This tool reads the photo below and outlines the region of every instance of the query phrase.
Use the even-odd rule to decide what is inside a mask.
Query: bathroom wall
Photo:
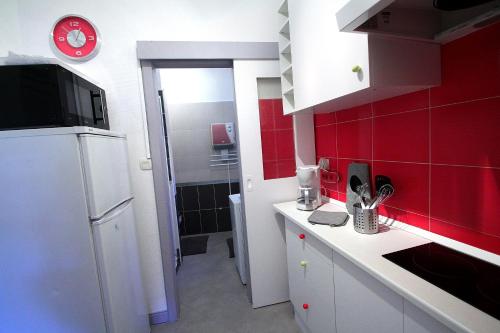
[[[341,179],[338,184],[323,183],[329,197],[345,201],[347,165],[354,161],[370,164],[372,177],[380,173],[391,177],[397,192],[381,209],[381,214],[409,224],[495,253],[500,255],[500,206],[497,201],[500,196],[500,65],[500,22],[488,28],[442,46],[442,85],[437,87],[336,112],[315,115],[316,145],[317,157],[330,157],[332,169],[339,171]]]
[[[172,147],[175,177],[178,185],[225,182],[229,183],[239,180],[238,164],[228,165],[215,165],[229,163],[217,162],[218,157],[212,155],[220,155],[222,150],[213,148],[211,141],[211,124],[231,122],[235,124],[233,73],[231,68],[197,68],[193,69],[160,69],[161,82],[164,93],[166,108],[169,120],[169,136]],[[228,150],[233,153],[237,153],[237,144]],[[231,163],[235,163],[238,161],[233,159]]]

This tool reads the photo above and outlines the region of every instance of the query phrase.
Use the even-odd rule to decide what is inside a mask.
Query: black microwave
[[[38,64],[34,65],[18,65],[0,66],[0,104],[1,108],[0,125],[0,130],[41,128],[50,127],[86,126],[104,129],[109,129],[105,92],[103,89],[59,65],[53,64]]]

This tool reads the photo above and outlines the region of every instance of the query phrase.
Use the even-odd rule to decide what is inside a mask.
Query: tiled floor
[[[226,239],[232,236],[231,232],[209,234],[207,253],[198,255],[184,257],[184,262],[178,274],[178,284],[180,296],[180,320],[175,323],[153,326],[152,333],[223,333],[227,332],[236,333],[299,333],[300,331],[293,318],[293,313],[290,303],[284,303],[253,310],[249,302],[246,293],[246,288],[241,283],[234,265],[234,258],[228,258]]]

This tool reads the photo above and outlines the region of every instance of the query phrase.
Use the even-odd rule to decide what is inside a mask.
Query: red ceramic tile
[[[278,172],[278,178],[295,177],[296,175],[296,164],[294,159],[292,160],[280,160],[277,162]]]
[[[274,100],[274,115],[275,129],[293,129],[293,116],[291,115],[283,115],[283,111],[282,106],[277,106],[278,103],[281,103],[281,99],[277,100]]]
[[[374,161],[372,175],[385,175],[390,177],[395,188],[395,194],[385,202],[392,207],[426,216],[429,214],[429,164],[419,164],[392,162],[380,162]]]
[[[359,163],[364,163],[368,164],[369,168],[370,171],[371,169],[371,161],[364,160],[342,159],[338,159],[338,172],[339,176],[338,187],[338,191],[342,193],[346,193],[347,186],[348,182],[348,168],[349,164],[354,162]]]
[[[275,130],[276,137],[277,153],[277,160],[288,159],[294,159],[295,157],[294,139],[293,134],[293,130]]]
[[[454,41],[442,46],[441,53],[442,63],[441,67],[442,75],[442,85],[431,89],[431,105],[434,106],[500,95],[500,63],[499,59],[500,45],[500,23],[491,26]]]
[[[338,157],[356,159],[363,159],[372,160],[372,119],[366,119],[357,121],[342,123],[337,124],[337,137]]]
[[[277,131],[263,131],[262,130],[261,135],[262,155],[263,161],[273,161],[277,159],[276,145],[275,132]]]
[[[273,108],[276,113],[276,114],[283,115],[284,111],[283,106],[283,101],[280,97],[279,99],[273,99]]]
[[[416,162],[429,162],[429,109],[423,110],[396,114],[374,118],[373,138],[374,142],[373,158],[376,160]]]
[[[334,124],[325,126],[315,127],[315,144],[316,154],[317,158],[322,157],[337,157],[336,150],[336,125]]]
[[[277,162],[263,162],[263,168],[264,180],[274,179],[278,178],[278,169]]]
[[[500,170],[496,169],[486,168],[443,166],[437,166],[433,165],[431,169],[431,217],[443,221],[470,229],[481,233],[488,234],[500,237],[500,225],[499,221],[500,211],[500,206],[497,199],[500,198]]]
[[[434,219],[431,219],[430,226],[431,226],[430,231],[441,235],[450,238],[454,239],[459,241],[482,249],[488,251],[492,252],[496,254],[500,254],[500,238],[490,235],[480,233],[473,230],[458,226]]]
[[[323,113],[321,114],[314,114],[314,122],[315,126],[319,126],[332,124],[335,123],[335,114],[333,113]]]
[[[333,190],[325,189],[327,188],[322,188],[321,190],[322,196],[324,196],[333,199],[338,200],[338,192]]]
[[[431,137],[432,143],[431,147],[433,163],[500,167],[500,151],[499,147],[500,139],[500,97],[491,99],[451,105],[432,109],[431,112]]]
[[[267,130],[274,129],[274,121],[273,100],[271,99],[260,99],[259,102],[259,108],[260,124],[261,130]]]
[[[389,114],[426,108],[429,106],[429,89],[419,91],[383,100],[373,103],[373,111],[375,116],[381,115],[385,115]]]
[[[368,118],[372,116],[372,108],[371,104],[365,104],[363,105],[347,109],[337,111],[336,116],[337,122],[341,122],[361,119]]]
[[[397,221],[405,223],[425,230],[429,230],[429,217],[416,214],[385,205],[379,206],[379,215],[381,215]]]

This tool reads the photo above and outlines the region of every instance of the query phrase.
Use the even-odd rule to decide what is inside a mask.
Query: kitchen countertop
[[[464,332],[500,332],[500,321],[481,311],[382,257],[384,254],[432,242],[430,240],[403,230],[391,226],[381,225],[381,232],[373,235],[358,234],[353,228],[352,215],[346,225],[342,227],[333,227],[321,225],[312,225],[307,220],[312,212],[297,210],[294,201],[274,204],[275,210],[340,254],[397,293],[455,331]],[[318,209],[324,211],[346,211],[345,207],[331,203],[327,203]]]

